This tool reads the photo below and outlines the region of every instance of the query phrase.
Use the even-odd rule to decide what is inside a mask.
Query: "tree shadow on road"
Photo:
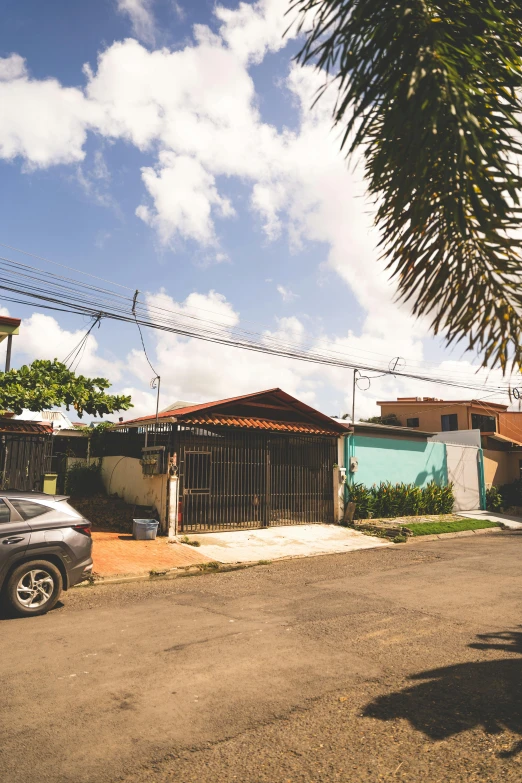
[[[381,696],[366,706],[362,715],[386,721],[401,718],[407,719],[413,727],[434,740],[443,740],[464,731],[481,726],[487,733],[496,734],[506,729],[522,736],[522,658],[511,657],[487,661],[459,664],[411,675],[408,679],[421,682],[398,692]],[[515,630],[477,636],[478,641],[469,645],[472,649],[505,651],[522,655],[522,630]],[[512,757],[522,751],[522,739],[509,750],[501,753],[501,757]]]

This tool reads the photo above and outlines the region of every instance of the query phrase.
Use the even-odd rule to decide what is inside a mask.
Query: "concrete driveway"
[[[494,535],[383,547],[346,554],[290,560],[238,571],[167,580],[77,589],[66,595],[61,606],[44,617],[0,622],[1,645],[0,780],[4,783],[319,783],[519,783],[522,777],[522,666],[521,589],[522,535],[515,531]]]
[[[229,531],[215,534],[189,535],[190,540],[197,540],[201,546],[197,550],[212,560],[224,563],[240,563],[298,557],[347,552],[378,547],[391,546],[389,542],[374,536],[369,536],[357,531],[337,525],[311,524],[307,525],[294,525],[243,531]]]

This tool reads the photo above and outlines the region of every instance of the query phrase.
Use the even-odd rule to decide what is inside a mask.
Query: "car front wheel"
[[[23,564],[14,569],[7,582],[5,596],[8,608],[12,613],[18,616],[31,616],[42,615],[54,607],[58,600],[62,591],[62,575],[55,565],[47,561],[32,561]]]

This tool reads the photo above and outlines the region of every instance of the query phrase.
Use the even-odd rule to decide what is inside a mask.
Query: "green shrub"
[[[426,487],[420,488],[413,484],[393,484],[389,482],[382,482],[369,488],[362,484],[354,484],[348,487],[348,499],[356,504],[355,514],[354,518],[359,519],[405,516],[416,516],[422,514],[449,514],[453,511],[454,499],[452,485],[440,486],[431,481]]]
[[[362,484],[354,484],[349,487],[349,500],[355,503],[355,518],[360,519],[367,519],[373,517],[374,499],[371,489]]]
[[[111,422],[101,422],[90,429],[91,447],[91,454],[96,457],[102,457],[106,455],[108,440],[112,434],[108,431],[115,425]]]
[[[507,484],[500,486],[500,492],[502,499],[502,505],[504,508],[508,508],[512,506],[522,506],[522,479],[519,479]]]
[[[502,510],[504,504],[503,501],[503,497],[501,493],[497,487],[492,486],[492,487],[486,490],[486,510],[494,512]]]
[[[75,464],[69,468],[66,474],[65,481],[65,492],[71,496],[85,497],[103,493],[104,489],[101,476],[101,469],[100,465],[95,463],[88,466],[81,464]]]

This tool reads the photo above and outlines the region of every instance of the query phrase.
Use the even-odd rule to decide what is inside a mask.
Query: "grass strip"
[[[418,536],[435,534],[439,534],[497,527],[503,527],[500,523],[487,520],[469,519],[464,518],[457,521],[416,523],[411,523],[407,525],[408,529],[412,531],[413,536]]]

